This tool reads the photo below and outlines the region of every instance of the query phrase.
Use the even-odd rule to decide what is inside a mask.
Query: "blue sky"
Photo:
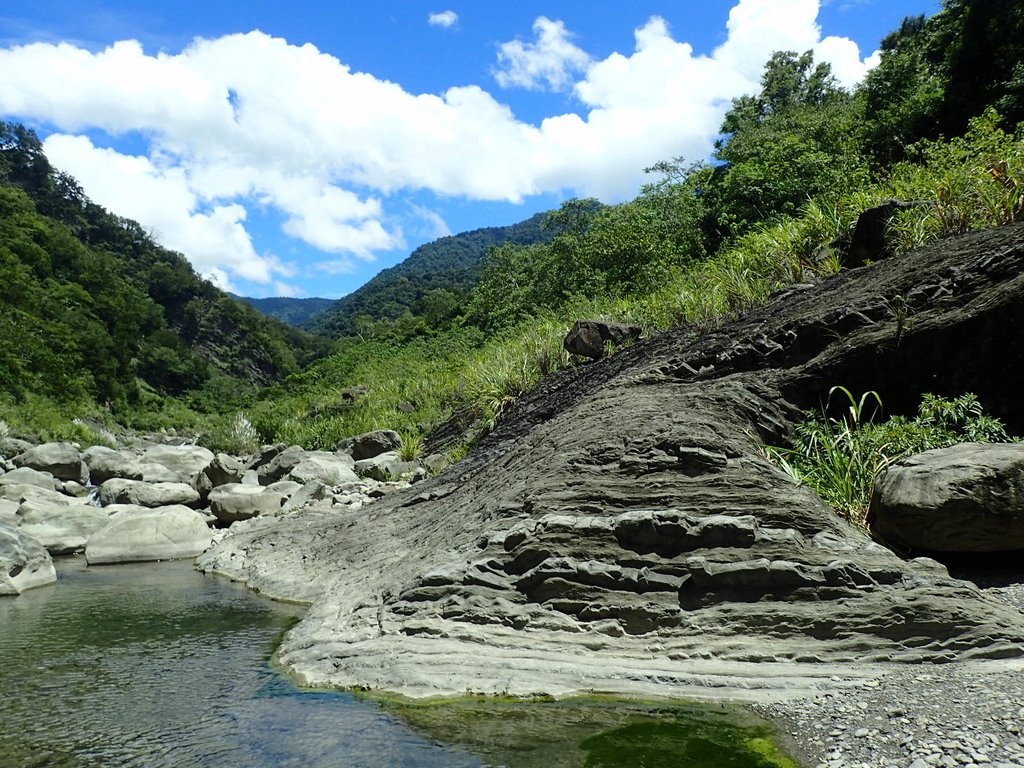
[[[773,50],[813,50],[850,87],[867,72],[880,39],[908,15],[937,12],[937,0],[779,0],[588,2],[378,0],[374,3],[352,1],[206,0],[37,0],[0,6],[0,116],[36,128],[53,164],[77,177],[90,197],[114,212],[140,221],[161,243],[184,253],[201,273],[244,295],[342,296],[438,235],[516,222],[574,196],[592,195],[611,203],[634,196],[644,180],[643,167],[674,156],[706,158],[730,99],[756,91],[761,68]]]

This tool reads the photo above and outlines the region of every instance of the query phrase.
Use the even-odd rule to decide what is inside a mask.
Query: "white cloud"
[[[524,42],[518,39],[502,43],[498,52],[499,67],[494,72],[495,78],[501,87],[520,87],[535,90],[546,88],[556,91],[564,90],[572,81],[572,74],[586,69],[590,61],[590,55],[570,42],[572,37],[562,21],[552,20],[542,16],[535,20],[533,28],[536,38],[535,42]]]
[[[297,46],[257,31],[195,41],[182,52],[147,54],[138,42],[124,40],[96,53],[63,43],[0,48],[0,114],[52,124],[61,132],[47,139],[46,150],[54,164],[78,177],[89,195],[108,208],[156,230],[165,244],[187,254],[199,270],[222,281],[251,280],[269,285],[289,276],[289,265],[253,246],[247,215],[256,205],[281,218],[283,232],[325,253],[317,268],[341,272],[403,243],[402,224],[414,230],[423,223],[404,201],[406,194],[422,190],[441,196],[511,201],[542,193],[597,195],[610,201],[633,195],[644,180],[642,168],[678,154],[695,160],[706,156],[732,98],[757,91],[763,65],[774,50],[815,50],[847,85],[858,80],[870,64],[851,41],[822,35],[817,23],[818,0],[739,0],[729,15],[726,41],[710,53],[698,54],[657,16],[635,31],[635,50],[595,60],[575,45],[564,23],[540,17],[534,25],[535,41],[503,44],[500,77],[507,85],[572,89],[581,113],[555,114],[536,124],[518,120],[509,107],[477,85],[456,86],[440,94],[413,94],[396,84],[356,71],[310,44]],[[145,138],[148,156],[126,156],[70,134],[96,130]]]
[[[458,14],[452,10],[446,10],[446,11],[428,14],[428,24],[432,26],[436,26],[444,28],[450,28],[456,25],[459,19]]]

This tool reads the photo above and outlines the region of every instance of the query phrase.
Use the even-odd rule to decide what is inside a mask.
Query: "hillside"
[[[300,328],[307,324],[317,315],[334,305],[336,301],[332,299],[309,297],[304,298],[284,297],[252,298],[231,294],[233,298],[243,302],[254,308],[266,316],[275,318],[291,326]]]
[[[73,178],[51,167],[34,132],[20,125],[0,123],[0,333],[6,341],[0,350],[0,395],[18,402],[31,395],[66,404],[101,403],[115,409],[137,403],[144,395],[169,396],[191,395],[195,404],[212,406],[222,398],[271,383],[298,370],[326,351],[324,341],[264,316],[199,277],[184,256],[161,247],[136,222],[113,215],[89,200]]]
[[[402,262],[381,272],[359,289],[337,301],[329,308],[304,324],[305,329],[332,337],[351,336],[357,334],[357,318],[363,317],[372,321],[397,320],[406,315],[422,319],[429,325],[436,326],[459,313],[466,297],[479,280],[482,260],[489,249],[507,243],[522,245],[546,242],[551,235],[541,227],[547,214],[540,213],[518,223],[507,226],[488,227],[441,238],[418,247]]]

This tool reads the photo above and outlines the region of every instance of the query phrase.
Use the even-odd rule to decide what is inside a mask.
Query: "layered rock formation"
[[[645,341],[599,363],[554,375],[514,407],[497,430],[460,463],[436,478],[356,512],[310,512],[280,523],[258,520],[242,525],[200,559],[201,567],[229,575],[275,597],[313,602],[308,615],[284,640],[279,661],[307,684],[378,687],[415,695],[466,692],[557,693],[585,690],[696,695],[815,684],[846,664],[1022,656],[1024,628],[1020,615],[949,576],[934,560],[904,561],[839,519],[810,491],[795,485],[761,457],[760,444],[784,442],[801,409],[820,405],[832,385],[878,390],[888,407],[913,409],[925,389],[946,396],[971,391],[1013,427],[1023,421],[1008,372],[1022,369],[1022,339],[995,331],[1024,321],[1024,228],[1013,227],[974,234],[778,295],[769,305],[709,334],[686,328]]]

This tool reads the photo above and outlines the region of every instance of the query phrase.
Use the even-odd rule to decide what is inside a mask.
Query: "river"
[[[0,600],[0,768],[49,767],[68,768],[194,766],[258,768],[262,766],[431,767],[505,766],[511,768],[662,766],[758,768],[794,765],[773,750],[769,730],[737,709],[713,706],[690,707],[589,700],[541,703],[478,701],[420,705],[373,701],[343,692],[309,692],[297,688],[269,662],[279,635],[302,614],[302,608],[267,601],[228,581],[196,573],[187,562],[85,568],[83,558],[57,559],[59,583]]]

